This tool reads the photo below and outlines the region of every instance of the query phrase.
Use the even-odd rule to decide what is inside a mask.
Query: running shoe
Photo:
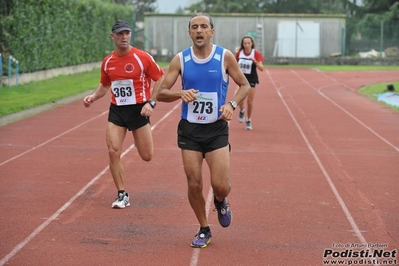
[[[240,123],[242,123],[244,121],[244,117],[245,109],[241,109],[239,112],[238,121]]]
[[[191,244],[191,247],[196,248],[203,248],[207,247],[207,246],[210,242],[212,235],[211,236],[211,231],[205,232],[201,231],[201,228],[200,230],[196,235],[194,239]]]
[[[117,198],[115,202],[113,202],[111,207],[117,209],[122,209],[126,207],[130,206],[129,197],[128,193],[124,192],[125,193],[119,193]]]
[[[252,130],[252,123],[249,119],[247,122],[246,120],[246,130]]]
[[[219,224],[223,227],[227,227],[230,225],[232,218],[232,211],[231,211],[229,203],[227,203],[226,199],[222,199],[224,200],[221,202],[217,202],[216,198],[214,202],[215,203],[215,207],[214,211],[217,211],[218,216],[217,216]]]

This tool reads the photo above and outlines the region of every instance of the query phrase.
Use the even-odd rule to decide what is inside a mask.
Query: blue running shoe
[[[219,224],[223,227],[227,227],[230,225],[232,218],[232,211],[231,211],[229,203],[227,203],[226,199],[222,199],[224,200],[222,202],[218,202],[215,197],[214,204],[215,204],[215,208],[214,211],[217,211],[218,217],[217,216]]]
[[[196,235],[194,239],[191,244],[191,247],[196,248],[203,248],[207,247],[207,246],[210,242],[212,235],[211,236],[211,231],[205,232],[200,230]]]

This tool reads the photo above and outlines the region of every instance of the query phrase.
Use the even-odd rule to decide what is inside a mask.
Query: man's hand
[[[89,108],[90,106],[95,100],[95,99],[94,95],[87,95],[89,96],[85,96],[83,100],[84,105],[87,109],[88,106]]]
[[[199,91],[200,90],[190,89],[188,90],[182,90],[181,93],[181,98],[185,103],[189,103],[194,101],[197,100],[197,96],[196,95]]]
[[[221,106],[220,110],[218,110],[222,113],[221,116],[217,119],[221,120],[223,120],[230,121],[233,117],[234,112],[233,108],[230,103],[228,103],[226,104]]]
[[[146,103],[142,108],[140,114],[143,116],[147,116],[147,117],[151,116],[154,109],[149,103]]]

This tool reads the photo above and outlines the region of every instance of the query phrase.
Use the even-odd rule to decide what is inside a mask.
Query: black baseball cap
[[[131,29],[129,25],[126,21],[120,20],[116,20],[112,28],[112,32],[114,33],[118,33],[124,31],[131,31]]]

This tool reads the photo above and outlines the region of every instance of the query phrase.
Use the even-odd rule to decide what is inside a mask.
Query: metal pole
[[[2,87],[2,73],[3,75],[2,70],[2,63],[3,65],[2,60],[2,56],[0,52],[0,87]]]
[[[136,45],[136,31],[137,33],[136,24],[136,14],[134,11],[132,18],[131,26],[133,29],[132,35],[131,38],[131,45],[134,46]]]
[[[384,27],[384,22],[382,19],[381,24],[381,29],[380,44],[380,56],[382,59],[383,47],[383,43]]]
[[[156,55],[159,56],[158,52],[157,41],[157,20],[155,17],[153,20],[153,29],[152,27],[153,31],[152,30],[153,39],[152,37],[153,42],[151,43],[150,44],[151,48],[153,48],[157,50]]]
[[[8,88],[10,88],[11,84],[11,65],[12,57],[10,54],[8,61]]]
[[[298,19],[296,19],[295,26],[295,58],[297,58],[297,54],[298,38]]]
[[[19,62],[20,61],[16,60],[16,88],[18,86],[19,72]]]
[[[345,56],[346,54],[346,28],[342,28],[341,31],[341,44],[342,56]]]
[[[175,17],[173,17],[172,20],[172,55],[174,55],[178,53],[177,44],[177,38],[178,34],[177,27],[177,20],[176,22]],[[170,52],[171,51],[168,51],[168,56]],[[169,58],[168,59],[169,61]]]

